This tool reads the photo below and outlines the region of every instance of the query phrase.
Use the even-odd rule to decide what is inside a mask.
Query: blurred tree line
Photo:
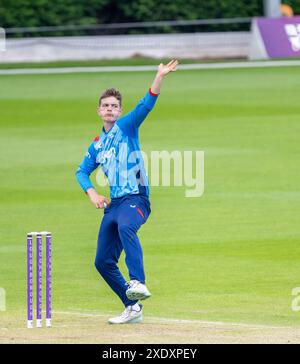
[[[186,20],[201,19],[247,17],[258,16],[263,15],[263,0],[149,0],[56,0],[0,0],[0,26],[5,28],[16,27],[33,27],[48,26],[71,25],[88,25],[131,22],[169,20]],[[292,6],[296,14],[300,14],[300,0],[284,0],[283,2]]]

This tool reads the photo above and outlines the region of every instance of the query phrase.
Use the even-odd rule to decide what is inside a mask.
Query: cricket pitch
[[[300,328],[240,324],[186,320],[178,320],[154,318],[145,318],[142,324],[120,325],[109,325],[107,321],[108,315],[100,314],[85,314],[56,312],[53,322],[53,328],[39,328],[27,329],[25,320],[20,316],[12,320],[4,317],[0,331],[0,343],[83,343],[106,344],[170,344],[233,343],[300,343]]]

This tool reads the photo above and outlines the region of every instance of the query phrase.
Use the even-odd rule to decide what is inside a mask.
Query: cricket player
[[[138,304],[138,300],[144,300],[152,296],[145,284],[145,278],[142,248],[137,233],[141,225],[146,222],[150,214],[149,187],[139,143],[139,128],[156,103],[164,77],[171,72],[176,71],[178,60],[172,60],[167,64],[159,64],[157,73],[149,90],[132,111],[121,117],[122,111],[122,97],[119,91],[112,88],[105,91],[100,97],[97,113],[104,123],[101,134],[94,139],[76,173],[77,180],[96,208],[104,209],[104,215],[100,226],[95,264],[96,269],[111,288],[119,297],[125,306],[125,310],[121,315],[109,319],[109,323],[113,324],[136,323],[142,321],[142,305]],[[88,176],[100,165],[110,184],[110,199],[97,193]],[[125,254],[125,260],[129,273],[130,281],[126,282],[117,265],[120,255],[124,248]]]

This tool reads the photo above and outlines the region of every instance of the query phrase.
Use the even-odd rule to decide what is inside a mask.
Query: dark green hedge
[[[0,0],[0,26],[5,28],[14,27],[30,27],[63,25],[76,24],[97,24],[117,22],[130,22],[163,20],[192,19],[219,18],[246,17],[263,15],[263,0],[147,0],[47,0]],[[284,0],[285,3],[292,5],[296,13],[300,14],[300,0]]]

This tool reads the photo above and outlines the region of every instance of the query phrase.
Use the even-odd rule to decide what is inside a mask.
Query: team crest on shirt
[[[103,148],[103,142],[99,141],[94,145],[95,150],[96,149],[97,150]]]

